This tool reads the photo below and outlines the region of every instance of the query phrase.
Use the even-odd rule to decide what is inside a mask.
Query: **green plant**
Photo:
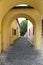
[[[20,32],[21,36],[24,36],[25,32],[26,34],[27,28],[27,20],[23,20],[20,24]]]

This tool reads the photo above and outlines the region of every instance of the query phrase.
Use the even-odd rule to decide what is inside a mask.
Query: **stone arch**
[[[2,27],[1,31],[2,29],[2,39],[4,37],[3,34],[4,33],[5,33],[5,38],[6,37],[7,37],[9,32],[6,34],[5,32],[7,31],[9,26],[14,19],[20,17],[24,17],[30,20],[33,24],[35,32],[34,40],[34,44],[35,48],[39,48],[38,45],[40,46],[40,44],[41,40],[38,44],[38,41],[41,37],[41,32],[39,33],[36,32],[39,32],[38,29],[42,30],[41,29],[41,22],[39,23],[40,22],[36,22],[41,20],[36,17],[39,17],[40,19],[40,16],[38,12],[36,10],[32,9],[12,9],[14,10],[10,10],[4,17],[2,21],[1,27]],[[9,47],[9,43],[8,38],[6,39],[7,43],[2,43],[3,50],[5,50]],[[37,34],[39,37],[40,38],[37,38]],[[40,27],[38,26],[39,24],[40,26]],[[36,19],[37,19],[38,20],[36,20]],[[4,30],[5,30],[6,31],[4,31]],[[39,35],[40,34],[40,37]],[[4,45],[4,46],[3,47],[3,45]],[[8,45],[8,46],[7,47],[7,45]]]

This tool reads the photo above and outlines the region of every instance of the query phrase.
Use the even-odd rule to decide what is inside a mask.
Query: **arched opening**
[[[26,8],[33,9],[35,8],[31,6],[26,4],[21,4],[17,5],[11,8],[14,9],[21,8],[19,9],[23,8]]]
[[[29,5],[25,4],[19,4],[21,5],[17,5],[15,6],[20,6],[25,7]]]
[[[11,26],[15,18],[11,21],[11,18],[10,21],[8,23],[4,23],[5,21],[2,24],[3,27],[2,27],[2,47],[6,47],[6,44],[9,46],[9,45],[11,45],[15,39],[17,39],[19,36],[18,37],[17,36],[14,36],[14,35],[11,37],[12,32],[10,31],[11,28],[10,27]],[[15,24],[17,28],[17,23]],[[28,19],[31,17],[27,18]],[[21,17],[21,15],[19,17]],[[3,45],[5,43],[5,45]],[[5,48],[4,50],[6,50]],[[33,21],[33,19],[32,20]],[[4,30],[6,30],[4,31]],[[35,44],[33,43],[33,44]],[[23,14],[22,14],[23,15]],[[15,16],[14,17],[15,17]],[[24,16],[23,16],[24,17]],[[12,17],[13,18],[13,17]],[[26,18],[26,17],[25,17]],[[9,23],[10,22],[10,23]],[[17,32],[18,33],[18,32]],[[11,33],[11,34],[10,34]],[[29,33],[30,34],[30,33]],[[28,35],[27,35],[28,36]],[[12,38],[13,37],[13,38]],[[16,37],[16,38],[15,37]],[[29,40],[30,41],[30,40]],[[33,41],[33,40],[32,40]]]
[[[27,40],[30,41],[30,43],[33,45],[34,44],[34,39],[33,38],[34,38],[34,34],[33,34],[33,24],[31,23],[32,22],[25,18],[21,18],[22,17],[18,18],[13,21],[12,22],[9,26],[11,26],[9,27],[10,29],[9,30],[10,30],[10,33],[9,34],[10,34],[10,41],[12,41],[10,42],[12,44],[15,39],[19,38],[19,37],[25,37]],[[17,23],[16,22],[17,22]],[[15,24],[16,23],[16,24]],[[11,28],[10,27],[11,27]]]
[[[18,18],[18,21],[21,26],[20,30],[21,29],[21,36],[23,36],[25,37],[33,43],[34,42],[33,37],[34,37],[34,30],[33,30],[34,27],[33,27],[33,25],[31,21],[25,18]],[[25,22],[27,22],[26,24]],[[23,26],[25,26],[25,28]],[[23,33],[25,33],[23,34]],[[24,23],[23,23],[24,22]],[[23,25],[24,24],[24,25]],[[26,29],[25,28],[26,28]],[[22,32],[23,31],[23,32]]]
[[[2,35],[1,35],[2,37],[1,37],[2,39],[1,39],[2,41],[1,45],[2,45],[2,50],[4,50],[5,51],[9,47],[11,40],[9,41],[10,38],[9,38],[9,27],[13,20],[14,21],[14,19],[20,18],[19,17],[23,17],[30,20],[32,23],[34,27],[34,45],[36,49],[38,47],[38,39],[40,39],[40,38],[37,38],[38,33],[37,33],[38,30],[36,29],[39,28],[38,25],[36,25],[37,23],[36,21],[38,21],[38,19],[36,19],[37,17],[35,17],[36,15],[35,15],[37,11],[34,10],[34,9],[28,9],[28,8],[25,10],[25,9],[12,9],[4,16],[4,18],[3,17],[2,24],[1,24],[2,27],[1,27],[2,29],[1,29],[2,30]],[[5,22],[5,21],[7,21]],[[40,44],[39,45],[40,46]],[[34,12],[33,11],[34,11]],[[38,16],[38,15],[37,15]],[[40,25],[40,24],[39,25]],[[40,34],[40,33],[39,33]],[[39,42],[40,43],[40,42]]]
[[[1,51],[6,51],[8,48],[13,41],[14,39],[16,39],[17,36],[15,37],[15,36],[12,36],[12,34],[14,35],[16,35],[16,29],[17,29],[17,34],[18,34],[18,27],[17,27],[17,23],[15,22],[15,24],[16,26],[12,29],[12,26],[13,26],[13,21],[18,18],[20,17],[23,17],[30,20],[32,23],[34,28],[34,32],[33,32],[34,33],[34,44],[33,44],[36,49],[39,49],[41,44],[41,17],[40,17],[40,13],[39,13],[40,9],[38,10],[37,6],[40,8],[39,6],[36,4],[37,2],[35,2],[34,0],[33,1],[31,0],[31,1],[30,0],[28,1],[28,0],[23,0],[23,1],[22,0],[16,0],[14,1],[14,0],[2,0],[0,6],[2,8],[0,9],[0,22],[1,22],[1,26],[0,26],[0,38],[1,38],[1,43],[0,43],[1,49],[0,49]],[[22,7],[21,6],[19,7],[17,6],[15,7],[15,5],[17,5],[17,4],[22,4],[22,3],[29,4],[30,6],[26,5],[25,7]],[[30,36],[30,28],[29,28],[29,36]],[[25,51],[29,50],[29,48],[28,49],[25,49]],[[31,54],[29,53],[29,56],[31,56]],[[29,62],[27,62],[27,64],[26,65],[29,64]],[[20,53],[21,57],[23,56]],[[26,55],[24,59],[26,59]],[[26,62],[22,59],[22,61]],[[28,58],[27,59],[26,61],[28,61]],[[37,4],[40,4],[41,2]],[[10,32],[10,29],[11,29],[11,32]],[[12,33],[12,30],[14,33]],[[11,58],[12,58],[12,55],[11,55]],[[33,62],[31,63],[34,64]],[[33,7],[35,7],[35,9]],[[34,56],[33,54],[32,56]],[[30,59],[31,57],[29,57]],[[21,60],[19,59],[19,61]],[[33,61],[35,61],[32,59]],[[14,50],[14,49],[11,49]],[[10,10],[10,9],[12,9]],[[16,28],[14,29],[14,28]],[[13,39],[13,38],[15,38]],[[35,53],[37,55],[37,54]],[[28,55],[27,56],[28,57]],[[35,58],[36,59],[36,57]],[[9,64],[11,64],[9,63]],[[17,64],[18,65],[18,63]],[[36,64],[38,64],[36,63]],[[28,6],[28,7],[27,6]],[[31,7],[32,6],[32,7]],[[21,7],[21,8],[20,7]],[[37,9],[37,10],[36,9]],[[37,10],[38,10],[38,11]],[[11,26],[10,25],[11,25]],[[15,31],[15,32],[14,32]],[[27,46],[28,47],[28,46]],[[23,47],[22,47],[23,48]],[[31,50],[30,50],[31,51]],[[34,51],[33,51],[34,52]],[[18,52],[19,53],[19,52]],[[28,53],[28,52],[27,52]],[[15,54],[16,55],[16,54]],[[14,56],[13,56],[14,57]],[[9,59],[9,58],[8,58]],[[8,60],[9,61],[9,60]],[[13,61],[14,62],[14,61]],[[8,63],[7,63],[8,64]],[[24,65],[25,65],[25,64]],[[30,65],[31,65],[31,64]]]

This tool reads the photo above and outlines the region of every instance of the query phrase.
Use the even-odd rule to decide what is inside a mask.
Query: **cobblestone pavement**
[[[10,48],[6,51],[8,52],[3,53],[1,57],[0,64],[1,65],[43,65],[43,52],[41,55],[41,51],[38,51],[34,49],[35,48],[30,45],[30,43],[24,38],[22,37],[15,42],[14,43],[11,47],[10,45]]]

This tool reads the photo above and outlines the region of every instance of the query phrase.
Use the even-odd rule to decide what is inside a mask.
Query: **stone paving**
[[[9,48],[6,52],[2,54],[0,62],[0,65],[43,65],[43,52],[40,51],[42,50],[38,51],[33,48],[35,47],[32,47],[30,43],[23,37],[22,37],[15,42],[14,43],[13,45],[9,47]]]

